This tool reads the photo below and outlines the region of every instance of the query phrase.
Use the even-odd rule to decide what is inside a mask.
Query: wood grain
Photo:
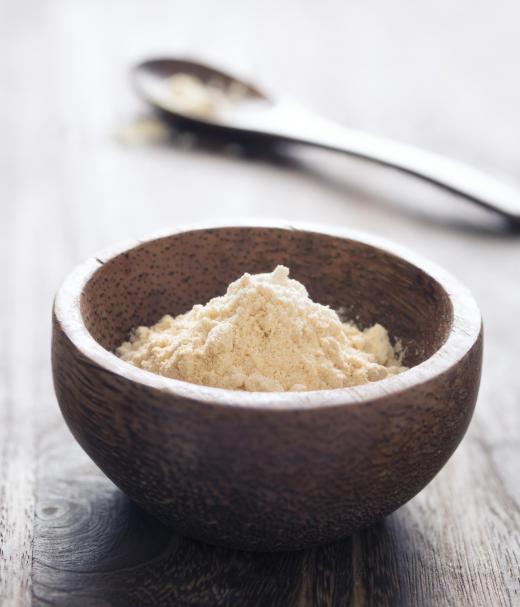
[[[520,603],[520,407],[520,376],[514,366],[520,335],[514,324],[520,304],[518,239],[506,234],[500,222],[459,199],[404,177],[328,154],[292,152],[298,161],[275,165],[236,159],[237,147],[196,149],[190,137],[179,133],[166,143],[120,136],[143,110],[127,84],[129,64],[155,53],[193,54],[219,63],[268,87],[284,91],[331,118],[460,158],[519,183],[520,84],[515,76],[520,45],[517,33],[519,3],[507,0],[499,8],[466,0],[456,3],[309,3],[245,3],[175,2],[131,2],[6,0],[0,3],[0,126],[0,252],[3,263],[0,300],[0,599],[6,606],[49,605],[201,604],[202,589],[215,589],[213,604],[232,604],[240,592],[250,605],[393,605],[514,606]],[[481,394],[469,433],[446,467],[422,493],[388,519],[342,544],[312,551],[287,564],[253,565],[187,542],[181,564],[169,559],[182,543],[129,504],[76,446],[60,418],[50,380],[49,344],[51,299],[63,277],[75,264],[110,243],[181,223],[243,214],[327,223],[366,229],[393,238],[446,267],[470,286],[483,312],[486,329],[486,350]],[[134,558],[136,544],[144,545],[142,555]]]

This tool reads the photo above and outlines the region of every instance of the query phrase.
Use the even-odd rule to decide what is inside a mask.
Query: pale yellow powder
[[[152,327],[138,327],[129,340],[117,349],[117,356],[139,367],[165,376],[203,385],[237,390],[258,391],[296,391],[338,388],[363,384],[397,374],[405,370],[396,351],[392,346],[385,328],[378,324],[362,331],[353,324],[341,322],[335,310],[311,301],[303,284],[289,278],[289,269],[279,265],[272,273],[254,275],[246,274],[229,286],[225,295],[211,300],[205,305],[195,305],[191,311],[174,318],[168,314]]]
[[[199,118],[213,118],[220,112],[233,106],[247,98],[247,90],[241,83],[234,81],[229,83],[217,78],[206,82],[190,74],[176,73],[165,80],[165,87],[164,91],[167,96],[167,101],[176,111]]]

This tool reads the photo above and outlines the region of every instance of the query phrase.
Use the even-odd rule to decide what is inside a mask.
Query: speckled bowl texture
[[[482,352],[482,326],[479,311],[470,293],[446,272],[396,246],[367,235],[305,227],[287,227],[271,224],[187,229],[118,247],[87,260],[68,277],[55,298],[52,355],[55,390],[64,417],[77,441],[106,475],[134,501],[182,534],[211,543],[252,550],[297,549],[337,540],[397,509],[420,491],[444,465],[464,435],[474,408],[480,380]],[[413,368],[397,376],[354,388],[294,393],[250,393],[199,386],[155,375],[121,361],[112,353],[134,327],[154,323],[167,313],[175,315],[225,292],[227,285],[243,274],[272,271],[278,263],[290,267],[292,277],[304,283],[314,301],[343,309],[363,327],[380,321],[406,348],[405,364]]]

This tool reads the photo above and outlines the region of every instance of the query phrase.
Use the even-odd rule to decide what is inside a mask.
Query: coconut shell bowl
[[[74,437],[101,470],[137,504],[183,535],[209,543],[250,550],[269,551],[298,549],[337,540],[401,507],[431,481],[455,450],[470,423],[479,387],[482,353],[482,326],[480,314],[471,294],[445,271],[392,244],[358,233],[279,225],[236,225],[225,227],[197,227],[123,245],[95,256],[77,268],[65,281],[55,299],[53,323],[52,356],[54,384],[61,411]],[[405,348],[404,364],[411,368],[402,374],[365,385],[343,389],[282,393],[241,392],[201,386],[158,376],[117,359],[113,352],[135,326],[155,324],[165,313],[176,315],[225,292],[227,285],[243,274],[272,271],[277,264],[289,266],[292,277],[304,283],[314,301],[344,310],[361,327],[380,322]]]

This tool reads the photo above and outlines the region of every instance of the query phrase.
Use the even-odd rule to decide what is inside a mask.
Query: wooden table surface
[[[514,0],[499,3],[451,2],[278,2],[142,1],[62,0],[0,1],[0,133],[0,247],[3,271],[0,298],[0,599],[4,605],[117,606],[215,605],[234,606],[388,605],[437,606],[520,606],[520,329],[520,240],[497,218],[449,194],[405,176],[333,154],[292,149],[286,159],[241,158],[234,147],[218,150],[180,134],[167,141],[140,120],[149,114],[128,85],[128,70],[134,61],[155,54],[189,54],[207,58],[297,98],[330,118],[457,157],[520,184],[519,4]],[[196,220],[246,215],[313,221],[368,230],[396,240],[446,267],[472,289],[484,316],[486,335],[484,373],[476,413],[466,438],[448,464],[420,495],[383,521],[337,544],[291,554],[251,554],[225,551],[180,538],[135,507],[103,475],[74,442],[59,413],[52,386],[49,357],[51,297],[66,274],[86,256],[116,241]]]

